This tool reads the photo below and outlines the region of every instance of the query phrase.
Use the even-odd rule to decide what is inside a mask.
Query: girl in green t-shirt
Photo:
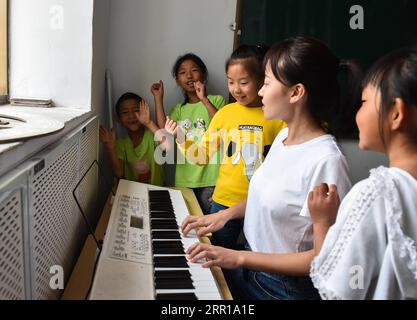
[[[225,105],[225,98],[219,95],[207,95],[205,83],[207,79],[208,73],[207,67],[199,57],[192,53],[187,53],[177,59],[173,67],[172,74],[178,85],[184,93],[185,99],[183,103],[176,104],[171,111],[170,118],[178,123],[186,134],[186,139],[198,143],[204,135],[213,117],[217,111]],[[210,213],[212,201],[212,196],[217,179],[220,161],[213,160],[212,163],[202,166],[189,162],[179,153],[176,165],[175,184],[176,187],[183,187],[192,188],[196,196],[201,208],[204,213]],[[165,128],[166,118],[163,103],[164,90],[162,81],[152,85],[151,90],[155,100],[157,124],[161,128]]]
[[[149,105],[140,97],[136,94],[128,92],[122,95],[116,103],[116,108],[117,120],[126,130],[129,135],[116,140],[114,128],[110,132],[105,128],[100,126],[100,141],[104,144],[110,159],[114,175],[118,178],[123,178],[128,180],[162,186],[164,178],[163,173],[163,168],[154,161],[154,154],[156,143],[154,140],[154,135],[159,129],[150,117]]]

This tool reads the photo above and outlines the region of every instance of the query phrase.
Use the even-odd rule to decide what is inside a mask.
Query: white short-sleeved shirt
[[[315,286],[323,299],[378,299],[417,299],[417,180],[407,172],[396,168],[380,167],[371,171],[370,177],[356,184],[342,202],[338,214],[336,222],[329,230],[320,253],[313,261],[310,275]]]
[[[276,138],[264,162],[254,175],[250,183],[245,216],[244,229],[245,236],[251,249],[256,252],[273,253],[291,253],[307,251],[313,247],[313,235],[311,219],[307,201],[309,192],[313,190],[315,186],[324,183],[337,185],[340,198],[344,197],[351,187],[346,159],[340,150],[333,136],[329,135],[324,135],[298,145],[287,146],[283,144],[288,135],[288,128],[282,130]]]

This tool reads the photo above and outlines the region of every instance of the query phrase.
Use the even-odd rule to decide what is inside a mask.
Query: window
[[[46,0],[14,0],[8,2],[9,19],[8,23],[9,35],[9,71],[8,94],[10,99],[51,100],[55,106],[87,111],[91,111],[91,98],[93,43],[93,10],[94,0],[70,0],[66,1]]]

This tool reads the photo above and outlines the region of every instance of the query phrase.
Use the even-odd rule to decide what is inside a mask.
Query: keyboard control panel
[[[120,194],[116,201],[114,220],[113,227],[109,236],[110,240],[109,250],[108,254],[111,258],[143,263],[151,263],[151,251],[149,225],[149,210],[146,197],[142,197],[125,194]]]

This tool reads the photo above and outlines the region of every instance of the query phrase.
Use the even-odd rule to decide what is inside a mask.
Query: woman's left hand
[[[207,259],[207,262],[202,264],[203,267],[208,268],[214,266],[218,266],[227,269],[234,269],[238,268],[242,266],[242,251],[233,250],[208,244],[200,243],[195,243],[185,252],[188,254],[190,262],[196,263],[202,259]]]

